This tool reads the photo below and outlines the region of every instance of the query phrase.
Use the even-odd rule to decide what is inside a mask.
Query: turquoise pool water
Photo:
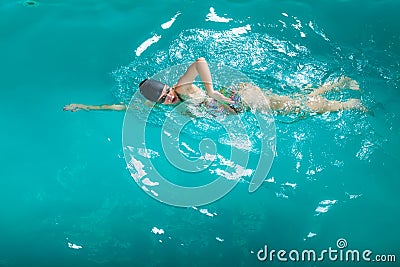
[[[336,246],[338,238],[346,238],[349,249],[370,250],[375,254],[399,256],[399,181],[398,177],[400,120],[399,99],[400,36],[399,1],[221,1],[217,3],[189,1],[74,1],[43,1],[37,6],[26,6],[23,1],[0,1],[0,80],[2,113],[0,187],[1,212],[0,227],[0,266],[293,266],[294,262],[259,262],[256,253],[266,245],[271,249],[308,249],[321,250]],[[165,205],[149,197],[133,182],[125,162],[121,139],[124,114],[120,112],[62,112],[62,106],[71,103],[99,104],[129,101],[136,89],[135,83],[170,66],[189,62],[201,55],[211,62],[225,64],[247,75],[260,86],[281,94],[299,93],[306,84],[318,84],[345,75],[358,80],[362,91],[328,95],[332,98],[360,97],[371,112],[367,114],[353,111],[311,117],[301,120],[295,117],[276,117],[277,155],[266,180],[258,191],[249,195],[247,183],[239,183],[233,191],[220,200],[204,207],[180,208]],[[367,265],[326,260],[322,262],[300,262],[299,266],[320,266]],[[198,139],[184,136],[189,149],[197,149]],[[397,263],[368,263],[369,266],[393,266]],[[170,177],[185,182],[188,177]]]

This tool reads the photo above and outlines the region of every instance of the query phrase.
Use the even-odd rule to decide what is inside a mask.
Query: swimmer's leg
[[[316,96],[321,95],[327,92],[331,91],[335,89],[345,89],[356,90],[360,90],[360,86],[359,86],[358,82],[348,77],[341,76],[337,81],[332,82],[328,82],[317,88],[307,96]]]
[[[310,97],[307,99],[306,106],[308,107],[309,111],[319,113],[319,114],[327,112],[335,112],[343,110],[348,110],[352,109],[359,110],[364,112],[368,112],[367,108],[362,105],[360,100],[358,99],[352,98],[348,100],[343,102],[341,101],[332,100],[328,100],[320,96],[313,96],[315,97]]]

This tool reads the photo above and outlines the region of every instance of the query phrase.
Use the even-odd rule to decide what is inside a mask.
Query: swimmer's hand
[[[86,105],[82,104],[70,104],[65,106],[64,105],[63,111],[69,111],[74,112],[80,110],[90,111],[89,110],[89,109]]]
[[[235,102],[231,99],[225,96],[219,92],[214,90],[215,91],[213,91],[207,94],[211,97],[219,101],[224,102],[230,104],[235,104]]]

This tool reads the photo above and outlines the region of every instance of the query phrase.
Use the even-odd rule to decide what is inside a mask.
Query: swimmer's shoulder
[[[195,102],[201,102],[205,99],[207,95],[205,91],[193,84],[182,84],[184,85],[179,85],[175,87],[177,91],[176,92],[180,94],[182,96],[184,96],[189,99],[195,100]]]

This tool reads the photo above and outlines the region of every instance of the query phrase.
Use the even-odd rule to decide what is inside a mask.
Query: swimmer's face
[[[179,102],[179,99],[177,93],[176,93],[174,88],[168,87],[170,86],[165,85],[163,92],[161,96],[157,102],[162,104],[167,105],[175,104]]]

